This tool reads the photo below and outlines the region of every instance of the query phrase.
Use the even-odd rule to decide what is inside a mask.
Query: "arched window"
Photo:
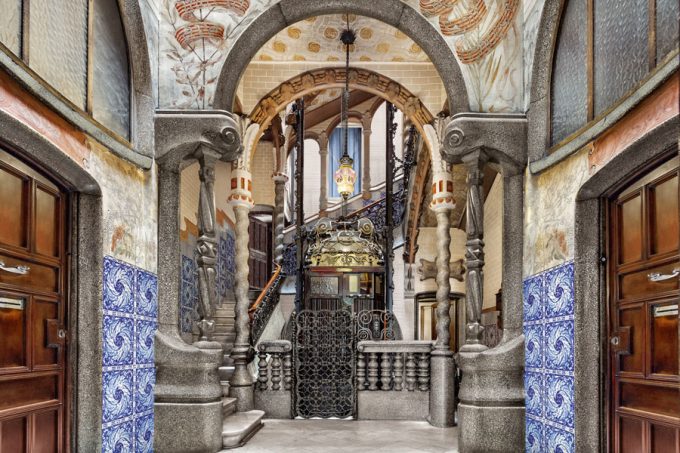
[[[0,50],[11,54],[68,102],[83,113],[93,118],[105,128],[125,140],[130,140],[130,68],[123,26],[117,0],[70,0],[66,2],[55,2],[51,0],[30,0],[30,9],[27,0],[6,0],[0,2],[2,9],[0,16]]]
[[[679,9],[678,0],[568,0],[564,6],[560,28],[555,49],[551,82],[551,146],[557,145],[568,140],[586,126],[606,115],[662,65],[677,54]]]

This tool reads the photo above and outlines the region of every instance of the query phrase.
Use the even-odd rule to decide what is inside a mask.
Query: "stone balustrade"
[[[430,357],[433,346],[432,341],[405,341],[360,341],[357,346],[357,362],[356,366],[358,415],[360,419],[404,419],[425,420],[429,414],[430,376]]]
[[[255,408],[263,410],[268,418],[291,418],[291,396],[293,384],[292,353],[291,341],[283,340],[260,341],[257,347],[257,356],[258,376],[255,385]]]

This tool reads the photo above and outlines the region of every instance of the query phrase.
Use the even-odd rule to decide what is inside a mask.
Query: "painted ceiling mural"
[[[525,16],[520,0],[401,0],[419,12],[432,24],[433,30],[443,36],[461,67],[468,91],[471,111],[518,112],[524,109],[523,23]],[[159,78],[160,86],[159,104],[161,108],[210,108],[222,64],[230,48],[245,29],[260,14],[280,0],[161,0],[161,9]],[[283,30],[267,42],[255,57],[255,61],[295,61],[332,62],[345,60],[338,35],[344,27],[345,19],[343,15],[330,15],[306,19]],[[361,61],[392,62],[429,62],[428,56],[412,40],[391,26],[369,18],[350,15],[351,25],[359,37],[351,58]]]

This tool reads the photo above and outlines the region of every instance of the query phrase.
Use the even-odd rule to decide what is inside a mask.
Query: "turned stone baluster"
[[[284,386],[284,390],[290,391],[292,388],[292,357],[290,352],[284,353],[283,366],[283,371],[284,379],[283,377]]]
[[[391,378],[391,353],[383,352],[382,357],[380,371],[380,376],[381,388],[385,391],[390,390]]]
[[[378,373],[379,375],[378,366],[378,354],[374,352],[369,353],[368,372],[368,381],[369,383],[368,390],[378,390],[377,381],[378,383]]]
[[[366,365],[365,356],[363,352],[358,352],[357,359],[357,368],[356,372],[357,380],[357,390],[361,391],[365,390],[366,380]]]
[[[418,371],[417,369],[419,391],[425,391],[429,390],[429,383],[430,379],[429,374],[429,354],[425,353],[419,353],[418,356]]]
[[[259,361],[258,364],[259,371],[258,382],[258,386],[259,390],[263,391],[267,389],[268,379],[268,370],[267,353],[262,351],[258,352]]]
[[[401,352],[396,352],[394,360],[394,391],[401,391],[403,388],[403,357]]]
[[[281,352],[276,352],[272,354],[271,374],[272,390],[276,391],[281,389],[281,384],[280,386],[281,379]]]
[[[410,352],[407,352],[406,357],[406,387],[408,391],[414,391],[416,386],[416,365],[414,353]]]

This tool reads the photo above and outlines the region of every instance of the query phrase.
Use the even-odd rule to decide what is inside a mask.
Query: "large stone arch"
[[[292,102],[312,92],[330,88],[341,88],[345,86],[345,68],[321,68],[304,72],[280,84],[261,99],[248,116],[251,123],[244,134],[244,155],[242,159],[249,167],[255,150],[261,136],[269,125],[270,121]],[[431,134],[425,134],[424,127],[434,121],[434,116],[422,103],[420,99],[396,81],[370,70],[350,67],[349,73],[350,83],[350,89],[358,89],[369,92],[392,103],[406,115],[420,131],[431,153],[439,153],[437,144],[432,143]]]
[[[72,388],[69,403],[75,416],[71,419],[74,438],[72,449],[79,452],[91,451],[101,444],[102,418],[101,399],[92,396],[102,395],[102,327],[101,323],[103,271],[102,206],[101,189],[94,177],[49,139],[55,139],[55,135],[48,138],[5,111],[0,110],[0,145],[44,171],[71,193],[71,234],[71,286],[68,292],[70,317],[67,329],[72,333],[68,348],[71,370],[68,377]],[[50,131],[61,134],[59,129],[49,124]]]
[[[575,219],[574,278],[575,306],[574,371],[575,378],[574,399],[580,403],[575,406],[576,451],[601,451],[607,441],[604,422],[606,390],[606,370],[604,361],[607,353],[602,346],[607,341],[606,334],[607,281],[606,268],[601,262],[607,251],[606,236],[607,219],[606,212],[606,199],[623,182],[641,170],[646,169],[666,156],[679,155],[677,131],[680,124],[680,118],[676,116],[645,135],[630,145],[595,173],[578,191],[576,199]]]
[[[247,66],[260,48],[273,36],[284,28],[301,20],[314,16],[349,12],[381,21],[398,29],[408,36],[423,49],[435,66],[443,82],[449,101],[449,107],[452,114],[467,111],[470,107],[462,73],[454,55],[444,39],[420,13],[405,3],[392,0],[375,0],[368,2],[364,0],[332,0],[321,2],[317,0],[282,0],[263,13],[251,23],[233,44],[222,67],[216,89],[214,100],[214,108],[232,110],[240,79]]]

